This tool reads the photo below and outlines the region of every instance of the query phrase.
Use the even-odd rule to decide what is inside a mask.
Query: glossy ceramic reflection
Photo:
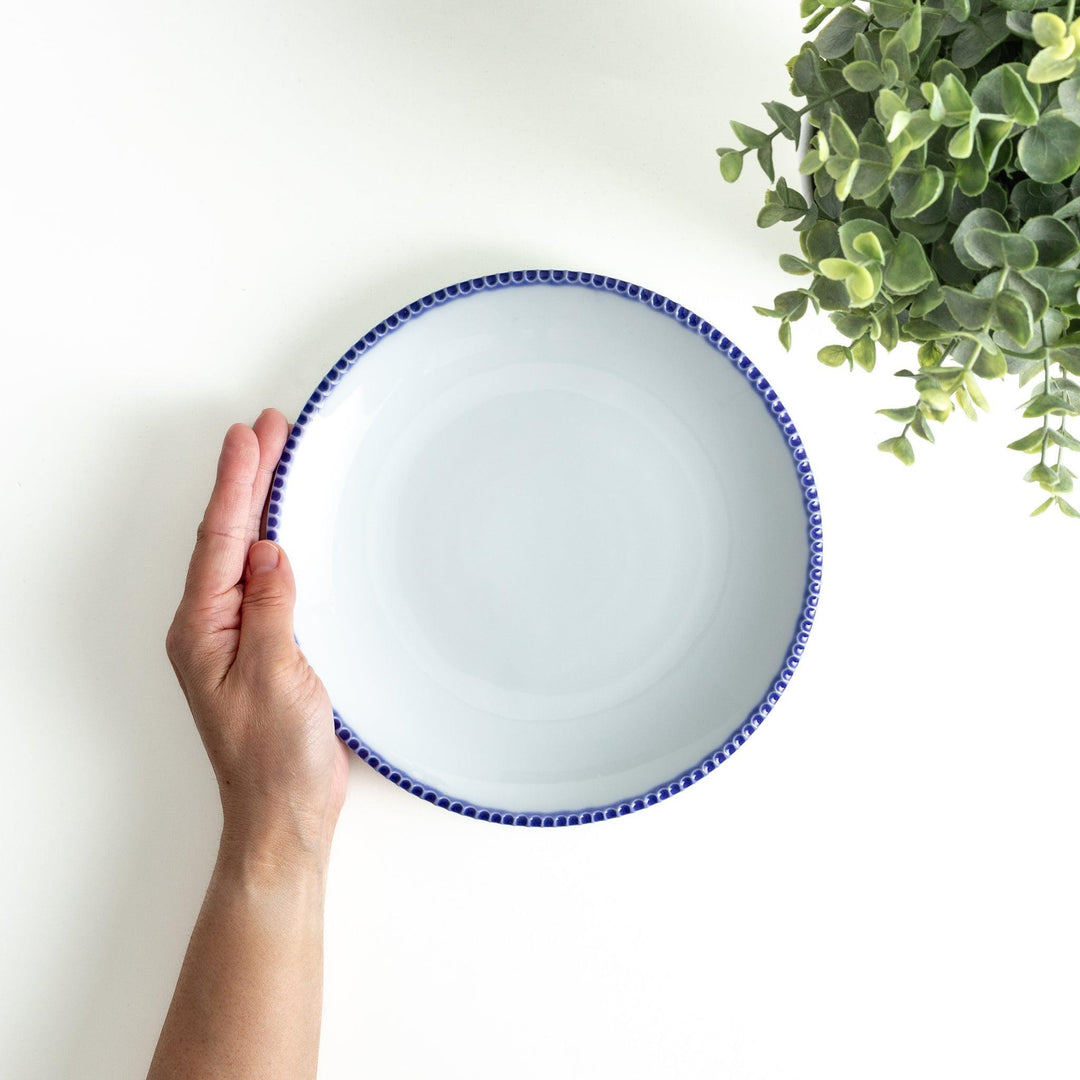
[[[340,736],[382,774],[433,803],[470,816],[516,824],[575,824],[629,812],[667,797],[714,769],[761,723],[794,672],[812,622],[820,579],[820,515],[809,465],[793,424],[761,373],[717,330],[674,302],[626,282],[566,271],[527,271],[466,281],[416,301],[370,331],[329,371],[299,416],[275,478],[267,534],[289,550],[298,583],[296,638],[331,692]]]

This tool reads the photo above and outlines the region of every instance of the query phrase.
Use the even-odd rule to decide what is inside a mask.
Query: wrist
[[[312,828],[292,818],[257,818],[226,813],[219,843],[219,860],[226,868],[253,877],[263,874],[280,881],[324,879],[328,865],[332,830]]]

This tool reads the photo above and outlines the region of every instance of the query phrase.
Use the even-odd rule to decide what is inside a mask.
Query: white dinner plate
[[[567,271],[524,271],[465,281],[417,300],[371,330],[333,366],[298,416],[276,474],[265,530],[292,558],[298,587],[296,638],[329,690],[341,739],[386,777],[435,804],[479,819],[527,825],[575,824],[623,814],[666,798],[708,773],[741,745],[775,704],[800,659],[817,603],[821,557],[819,505],[806,454],[791,419],[761,373],[721,332],[672,300],[621,280]]]

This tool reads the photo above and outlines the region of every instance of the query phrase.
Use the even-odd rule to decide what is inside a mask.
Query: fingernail
[[[276,544],[270,541],[258,541],[249,550],[249,565],[251,573],[256,574],[274,570],[279,564],[279,550]]]

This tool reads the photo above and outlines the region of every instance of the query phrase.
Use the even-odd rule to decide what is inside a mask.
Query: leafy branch
[[[917,346],[918,368],[895,373],[914,382],[915,403],[880,412],[903,427],[879,446],[908,465],[916,458],[908,433],[933,443],[933,423],[944,423],[957,408],[973,420],[988,406],[981,384],[1013,375],[1021,388],[1039,378],[1038,389],[1020,408],[1041,425],[1009,445],[1040,458],[1024,477],[1050,494],[1034,513],[1056,506],[1069,517],[1080,514],[1065,498],[1075,479],[1063,456],[1080,450],[1066,423],[1080,408],[1080,331],[1080,24],[1073,0],[1065,6],[1027,0],[801,0],[805,32],[816,34],[787,65],[796,106],[774,101],[763,103],[772,130],[731,122],[739,147],[719,147],[721,175],[733,183],[751,150],[771,184],[757,220],[761,228],[788,221],[798,233],[800,252],[779,258],[783,271],[808,280],[755,310],[779,321],[778,337],[790,349],[793,324],[810,310],[825,311],[845,342],[826,346],[817,353],[824,365],[873,371],[880,353],[909,342]],[[780,136],[802,150],[798,187],[775,175],[773,143]]]

